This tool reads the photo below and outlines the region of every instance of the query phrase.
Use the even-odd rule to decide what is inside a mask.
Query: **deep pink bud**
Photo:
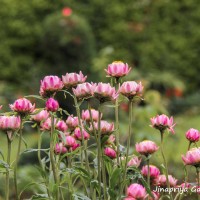
[[[89,110],[85,110],[85,112],[83,109],[82,114],[82,119],[88,122],[92,121],[90,119],[90,115]],[[97,122],[98,120],[98,111],[94,109],[91,109],[91,116],[94,122]],[[100,117],[102,118],[102,112]]]
[[[79,127],[76,127],[74,131],[74,137],[78,140],[82,141],[82,136],[81,131]],[[86,140],[87,140],[91,137],[90,136],[84,129],[82,131],[83,135],[83,139]]]
[[[156,166],[152,165],[148,166],[151,168],[150,169],[150,178],[153,179],[157,178],[160,174],[160,171]],[[148,167],[147,164],[145,167],[144,165],[141,171],[142,175],[145,177],[149,176],[148,175]]]
[[[64,143],[57,143],[55,146],[55,148],[54,152],[57,154],[65,154],[67,152],[67,148],[62,144]]]
[[[59,107],[59,105],[58,101],[52,98],[49,98],[46,102],[46,107],[47,111],[55,112],[58,111]]]
[[[166,176],[164,175],[159,175],[154,181],[155,185],[157,185],[163,187],[167,187],[167,183]],[[177,182],[177,178],[176,180],[173,176],[169,175],[168,174],[168,178],[170,186],[171,187],[175,187]]]
[[[74,151],[79,147],[80,147],[80,144],[79,143],[75,143],[71,148],[73,152]]]
[[[66,123],[69,129],[71,129],[73,131],[77,126],[78,128],[79,124],[78,117],[73,117],[73,115],[72,115],[68,116],[68,117],[66,121]]]
[[[45,120],[49,117],[49,114],[47,110],[43,110],[38,113],[36,114],[33,113],[33,115],[31,117],[32,120],[39,123],[40,122],[44,121]],[[37,108],[36,110],[33,111],[36,112],[37,112]]]
[[[200,148],[193,148],[188,151],[187,152],[185,156],[183,155],[182,154],[182,159],[185,165],[192,165],[198,167],[200,166]]]
[[[160,148],[152,141],[146,140],[139,143],[136,143],[135,148],[136,146],[136,151],[141,154],[147,156],[150,154],[152,154],[158,150]]]
[[[28,99],[24,98],[19,98],[21,99],[17,99],[13,104],[10,104],[10,106],[11,110],[12,110],[20,114],[29,114],[33,112],[35,108],[35,104],[32,105],[32,104]]]
[[[44,97],[49,96],[50,96],[56,92],[62,89],[63,88],[63,84],[61,80],[58,76],[45,76],[43,80],[41,80],[40,91],[40,95]]]
[[[142,185],[135,183],[133,184],[131,184],[127,189],[127,195],[128,197],[132,197],[136,199],[144,199],[146,196],[147,195],[146,190]]]
[[[114,123],[110,123],[104,120],[101,120],[100,122],[100,126],[101,134],[103,135],[107,135],[111,134],[114,130]],[[98,122],[94,122],[94,126],[95,130],[98,130]],[[90,130],[93,130],[92,124],[90,127]]]
[[[138,83],[134,81],[127,81],[126,83],[125,81],[119,89],[118,92],[119,93],[125,96],[129,99],[131,99],[136,96],[140,96],[142,95],[143,87],[141,82]]]
[[[190,129],[186,132],[186,138],[191,142],[198,142],[200,137],[200,132],[197,130],[192,128]]]
[[[105,69],[106,72],[108,77],[115,77],[117,78],[125,76],[130,72],[131,68],[130,69],[127,63],[124,63],[120,61],[116,61],[111,64],[109,64],[107,69]]]
[[[115,159],[117,155],[115,150],[109,147],[106,147],[104,150],[104,154],[112,159]]]
[[[101,102],[99,103],[103,103],[109,101],[114,101],[118,96],[114,87],[110,87],[112,86],[108,83],[104,83],[100,82],[100,84],[99,82],[95,88],[94,93],[94,97],[95,97]]]
[[[20,125],[21,121],[19,116],[15,117],[17,116],[0,116],[0,130],[7,131],[14,131],[20,128]]]
[[[140,160],[137,156],[133,156],[129,162],[128,162],[127,166],[130,167],[139,167],[139,166],[141,162],[141,158]]]
[[[172,128],[176,125],[174,124],[173,123],[173,117],[169,118],[169,117],[163,114],[161,115],[157,115],[157,116],[150,119],[151,121],[151,127],[155,128],[163,132],[166,128],[167,129],[174,134],[174,129]]]
[[[57,123],[55,128],[60,131],[65,132],[67,131],[68,127],[64,121],[63,120],[59,120]]]
[[[64,85],[67,89],[73,87],[77,86],[78,84],[83,83],[86,81],[87,77],[88,76],[84,76],[80,70],[79,74],[75,73],[66,73],[66,75],[64,76],[62,76],[62,80]]]
[[[64,141],[66,141],[65,146],[69,147],[73,147],[76,143],[76,141],[74,137],[70,136],[66,136],[66,140]]]

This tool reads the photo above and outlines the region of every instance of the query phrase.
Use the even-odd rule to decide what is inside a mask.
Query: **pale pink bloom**
[[[77,126],[78,128],[79,124],[78,117],[73,117],[73,115],[72,115],[68,116],[68,117],[66,121],[66,123],[69,129],[74,130]]]
[[[132,197],[138,200],[141,199],[145,199],[146,195],[147,195],[145,187],[142,186],[142,185],[135,183],[133,184],[131,184],[127,189],[127,195],[128,197]]]
[[[82,114],[82,119],[88,122],[92,121],[90,119],[90,115],[89,110],[85,110],[85,112],[83,109]],[[99,114],[97,110],[93,109],[91,109],[91,116],[94,122],[96,121],[97,123],[98,119]],[[100,118],[102,118],[102,114],[101,112]]]
[[[115,77],[117,78],[125,76],[130,72],[131,68],[130,69],[127,63],[124,63],[120,61],[116,61],[111,64],[109,64],[107,69],[105,69],[106,72],[108,77]]]
[[[61,80],[58,76],[45,76],[43,80],[41,80],[40,91],[40,95],[45,97],[46,96],[50,96],[54,93],[62,89],[63,88],[63,84]]]
[[[108,145],[112,145],[115,141],[115,135],[111,134],[107,140],[106,143]]]
[[[40,126],[41,126],[41,130],[46,131],[44,130],[48,131],[51,130],[51,118],[50,117],[48,118],[44,121],[42,122]],[[54,126],[56,126],[56,119],[54,119]]]
[[[161,195],[157,192],[153,191],[151,193],[153,196],[153,198],[150,196],[149,200],[159,200],[160,196]]]
[[[137,200],[135,198],[131,197],[125,197],[124,200]]]
[[[101,134],[103,135],[107,135],[111,134],[114,130],[114,123],[110,123],[104,120],[101,120],[100,122],[100,126]],[[94,122],[94,127],[97,132],[98,129],[98,122]],[[90,131],[91,130],[93,129],[92,124],[90,127]]]
[[[67,131],[68,127],[64,121],[63,120],[59,120],[56,124],[56,127],[55,128],[60,131],[65,132]]]
[[[176,187],[185,188],[189,188],[193,185],[189,184],[191,183],[185,182]]]
[[[146,140],[139,143],[136,143],[135,148],[136,146],[136,151],[141,154],[147,156],[150,154],[152,154],[158,150],[160,148],[152,141]]]
[[[164,175],[159,175],[154,181],[155,184],[161,187],[167,187],[167,183],[166,176]],[[175,187],[177,183],[177,179],[175,179],[172,175],[168,175],[168,178],[170,187]]]
[[[76,141],[74,137],[72,136],[66,136],[65,141],[65,146],[68,147],[73,147],[76,143]]]
[[[200,138],[200,132],[197,130],[192,128],[190,129],[186,132],[186,138],[191,142],[198,142]]]
[[[173,123],[173,117],[170,117],[170,118],[167,116],[163,114],[161,115],[157,115],[157,116],[150,119],[151,121],[151,125],[152,127],[157,129],[161,131],[165,131],[163,130],[168,129],[173,134],[175,133],[173,127],[176,125],[174,124]]]
[[[82,140],[82,136],[81,131],[79,127],[76,127],[74,131],[74,136],[76,139],[81,141]],[[90,136],[84,129],[82,131],[83,135],[83,139],[86,140],[87,140],[91,137]]]
[[[106,147],[104,150],[104,154],[112,159],[115,159],[117,155],[115,150],[109,147]]]
[[[20,128],[21,120],[19,116],[15,117],[17,116],[0,116],[0,129],[4,131],[14,131]]]
[[[79,146],[80,148],[80,144],[79,143],[75,143],[71,148],[72,151],[75,151]]]
[[[193,148],[188,151],[187,152],[185,156],[183,155],[182,154],[182,159],[185,165],[189,165],[198,166],[200,165],[200,148]]]
[[[96,87],[96,84],[92,83],[91,83],[85,82],[87,83],[78,84],[75,90],[75,88],[72,88],[74,94],[77,98],[77,99],[81,100],[82,99],[87,99],[93,96],[95,87]]]
[[[59,107],[59,105],[58,101],[52,98],[49,98],[46,102],[46,107],[47,111],[55,112],[58,111]]]
[[[119,89],[118,92],[119,93],[125,96],[129,99],[131,99],[136,96],[140,96],[142,95],[143,87],[141,82],[138,83],[134,81],[126,81],[128,82],[124,82]]]
[[[140,160],[137,156],[133,156],[129,162],[128,162],[127,166],[130,167],[139,167],[139,166],[141,162],[141,158]]]
[[[28,99],[24,98],[19,98],[21,99],[17,99],[13,104],[10,104],[10,106],[11,110],[12,110],[20,114],[29,114],[33,112],[35,108],[35,104],[32,104]]]
[[[65,18],[66,17],[70,16],[72,13],[72,9],[68,7],[65,7],[64,9],[63,7],[62,14]]]
[[[156,166],[152,165],[148,166],[151,167],[150,168],[150,178],[153,179],[157,178],[160,174],[160,171]],[[148,175],[148,168],[147,164],[146,166],[143,166],[141,172],[144,177],[147,177]]]
[[[67,89],[73,87],[77,86],[78,84],[83,83],[86,81],[87,77],[88,76],[84,76],[80,70],[79,74],[77,73],[66,73],[66,75],[64,76],[62,76],[62,80],[64,85]]]
[[[44,121],[45,120],[49,117],[49,114],[47,110],[41,110],[39,113],[35,114],[33,112],[33,115],[31,117],[32,120],[39,123],[40,122]],[[36,112],[37,112],[37,108],[36,110],[33,111]]]
[[[65,154],[67,152],[67,148],[62,144],[64,143],[57,143],[55,146],[54,152],[57,154]]]
[[[114,87],[110,87],[112,86],[108,83],[104,83],[100,82],[100,84],[99,82],[95,88],[94,93],[94,97],[98,99],[101,102],[99,103],[103,103],[107,101],[114,101],[118,96]]]

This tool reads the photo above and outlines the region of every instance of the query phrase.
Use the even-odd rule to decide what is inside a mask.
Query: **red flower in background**
[[[62,15],[66,17],[70,16],[72,13],[72,9],[68,7],[66,7],[62,9]]]

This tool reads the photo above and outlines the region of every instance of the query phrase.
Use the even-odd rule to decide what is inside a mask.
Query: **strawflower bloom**
[[[135,200],[145,199],[146,195],[147,195],[145,187],[142,186],[142,185],[135,183],[133,184],[131,184],[127,189],[127,195],[130,199],[130,197],[137,199]]]
[[[88,122],[92,121],[90,119],[90,115],[89,110],[85,110],[85,112],[83,109],[82,114],[82,119],[87,122]],[[93,109],[91,109],[91,116],[94,122],[97,122],[98,120],[98,114],[99,114],[97,110]],[[100,116],[102,119],[102,112]]]
[[[100,130],[102,135],[107,135],[111,134],[114,130],[114,123],[110,123],[104,120],[101,120],[100,123]],[[98,130],[98,122],[94,122],[94,126],[95,130]],[[91,130],[93,129],[92,124],[90,127],[90,131]]]
[[[49,117],[49,114],[47,110],[41,110],[39,113],[35,114],[33,112],[33,115],[31,117],[32,120],[38,123],[39,123],[45,120]],[[36,112],[37,112],[37,108],[36,110],[33,111]]]
[[[56,123],[56,127],[55,128],[60,131],[65,132],[67,131],[68,127],[65,122],[66,121],[60,120]]]
[[[7,131],[14,131],[19,129],[20,127],[21,122],[20,117],[21,116],[0,116],[0,130]]]
[[[124,63],[120,61],[116,61],[111,64],[109,64],[107,69],[105,69],[106,72],[108,77],[114,77],[119,78],[125,76],[130,72],[131,68],[130,69],[127,63]]]
[[[65,154],[67,152],[67,148],[62,144],[64,143],[57,143],[55,146],[54,152],[57,154]]]
[[[10,104],[10,106],[11,110],[12,110],[20,114],[20,115],[24,115],[32,113],[35,109],[35,104],[32,104],[28,99],[24,98],[19,98],[21,99],[17,99],[13,104]]]
[[[158,150],[160,148],[152,141],[146,140],[139,143],[136,143],[135,148],[136,146],[136,151],[142,155],[149,156],[147,155],[152,154]]]
[[[63,84],[61,80],[58,76],[45,76],[43,80],[41,80],[40,91],[40,95],[44,97],[53,95],[56,92],[62,89],[63,88]]]
[[[118,96],[114,87],[110,87],[112,86],[108,83],[104,83],[100,82],[100,84],[99,82],[95,88],[94,93],[94,97],[98,99],[101,102],[99,103],[103,103],[109,101],[114,101]]]
[[[176,125],[174,124],[173,123],[173,117],[170,117],[170,118],[167,116],[163,114],[161,115],[157,115],[157,116],[150,119],[151,121],[151,127],[155,128],[161,131],[162,132],[167,129],[173,134],[175,133],[173,127]]]
[[[68,147],[73,147],[76,143],[76,141],[74,137],[72,136],[66,136],[65,141],[65,146]]]
[[[136,96],[140,96],[142,95],[143,87],[141,82],[138,83],[134,81],[126,81],[128,82],[124,82],[119,89],[118,92],[119,93],[125,96],[129,99],[131,100],[132,99]]]
[[[115,140],[115,135],[111,134],[107,140],[106,143],[107,145],[111,145],[114,144]]]
[[[191,142],[198,142],[200,138],[200,132],[197,130],[192,128],[190,129],[186,132],[186,138]]]
[[[58,101],[52,98],[49,98],[46,102],[46,107],[47,111],[55,112],[58,111],[59,107],[59,105]]]
[[[131,197],[128,197],[124,198],[124,200],[137,200],[135,198]]]
[[[41,128],[41,130],[46,131],[52,130],[51,129],[51,118],[50,117],[48,118],[44,121],[42,122],[40,126]],[[55,118],[54,120],[54,126],[56,126],[56,122],[57,122]]]
[[[93,83],[89,83],[87,81],[86,83],[78,84],[76,88],[72,88],[74,94],[77,98],[79,100],[91,98],[93,96],[94,90],[96,86],[97,85]]]
[[[193,148],[188,151],[187,152],[185,156],[183,155],[182,154],[182,159],[185,165],[192,165],[196,167],[199,167],[200,165],[200,148]]]
[[[129,162],[128,162],[127,166],[130,167],[139,167],[139,166],[141,162],[141,158],[140,160],[137,156],[133,156]]]
[[[106,147],[104,150],[104,154],[112,159],[115,159],[117,155],[115,150],[109,147]]]
[[[74,117],[71,115],[69,116],[68,117],[66,121],[66,123],[69,129],[74,130],[77,126],[78,128],[79,124],[78,117]]]
[[[75,142],[74,144],[70,149],[71,151],[75,151],[79,146],[80,148],[80,144]]]
[[[150,178],[153,179],[157,178],[160,174],[160,171],[156,166],[152,165],[151,165],[149,166],[150,170]],[[144,165],[141,171],[142,175],[145,177],[149,176],[148,175],[148,166],[146,165],[145,167]]]
[[[84,83],[86,81],[87,77],[88,76],[84,76],[80,70],[79,74],[77,73],[66,73],[66,75],[64,76],[62,76],[62,80],[65,87],[65,88],[69,89],[68,88],[74,87],[81,83]]]
[[[83,128],[82,133],[81,135],[81,131],[79,127],[76,127],[74,131],[74,136],[76,139],[81,141],[82,139],[82,135],[83,133],[83,138],[84,140],[88,140],[90,137],[90,136]]]
[[[154,181],[155,184],[161,187],[167,187],[167,183],[166,176],[164,175],[159,175]],[[168,175],[168,178],[170,187],[175,187],[177,183],[177,179],[175,179],[172,175]]]

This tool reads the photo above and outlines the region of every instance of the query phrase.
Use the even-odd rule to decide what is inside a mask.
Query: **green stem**
[[[10,164],[11,150],[11,142],[12,142],[7,133],[7,146],[8,144],[7,151],[7,163],[9,167],[9,169],[7,169],[6,176],[6,188],[5,192],[6,196],[6,200],[9,200],[9,180],[10,176],[9,178],[10,172]]]
[[[164,161],[165,169],[166,175],[165,173],[166,177],[167,185],[169,191],[170,191],[170,186],[168,174],[168,167],[166,159],[164,154],[163,143],[164,132],[163,131],[159,132],[161,133],[161,153]],[[172,194],[169,192],[170,199],[171,200],[173,200]]]
[[[107,200],[107,184],[106,181],[107,183],[106,178],[106,172],[104,160],[102,160],[102,170],[103,184],[104,200]],[[103,155],[102,156],[103,158]]]
[[[129,130],[127,144],[127,150],[126,154],[125,167],[123,175],[123,179],[122,179],[125,183],[126,179],[127,169],[128,159],[130,146],[131,134],[132,129],[131,131],[132,123],[132,113],[133,105],[133,101],[130,100],[129,103]],[[121,194],[122,194],[124,188],[124,184],[121,184],[120,192],[119,194],[119,198],[121,198]]]
[[[197,184],[198,182],[197,188],[198,186],[197,190],[198,191],[199,187],[200,189],[200,170],[197,166],[196,168],[197,178]],[[200,194],[199,196],[198,192],[197,193],[198,199],[199,200],[200,200]]]
[[[150,158],[147,158],[148,174],[147,175],[147,183],[150,189],[151,189],[150,180]],[[148,200],[150,199],[150,197],[148,194]]]
[[[189,152],[192,142],[189,142],[188,149]]]
[[[23,121],[21,118],[20,123],[19,136],[19,140],[17,152],[15,164],[14,171],[14,184],[15,190],[16,200],[19,200],[18,194],[18,190],[17,177],[17,170],[20,154],[21,149],[22,137]]]

